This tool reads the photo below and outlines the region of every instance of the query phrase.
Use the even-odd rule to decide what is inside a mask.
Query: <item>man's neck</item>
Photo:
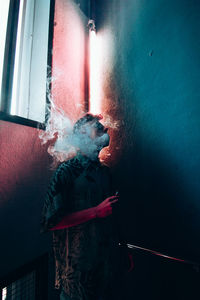
[[[90,157],[90,155],[88,155],[83,152],[79,150],[77,154],[79,156],[81,156],[87,160],[92,161],[99,161],[99,155],[94,157]]]

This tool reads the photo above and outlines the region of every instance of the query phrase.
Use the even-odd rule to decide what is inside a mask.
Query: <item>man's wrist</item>
[[[94,207],[94,218],[98,218],[98,212],[97,207]]]

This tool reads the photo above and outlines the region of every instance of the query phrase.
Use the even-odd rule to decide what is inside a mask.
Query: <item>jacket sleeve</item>
[[[46,195],[42,212],[41,223],[41,227],[40,232],[42,233],[47,231],[51,228],[55,226],[59,222],[60,222],[64,215],[70,212],[71,208],[70,197],[70,191],[72,184],[72,177],[69,166],[65,162],[58,167],[58,168],[54,174],[48,188]]]

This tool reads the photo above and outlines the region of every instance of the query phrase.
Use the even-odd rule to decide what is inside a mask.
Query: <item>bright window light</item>
[[[40,1],[42,0],[24,0],[16,1],[19,5],[19,10],[15,8],[15,0],[10,4],[10,0],[0,0],[0,18],[1,22],[0,35],[0,92],[2,99],[5,103],[1,106],[4,113],[43,123],[45,122],[46,106],[47,71],[49,36],[50,0]],[[11,43],[6,45],[6,50],[8,47],[8,60],[11,59],[15,64],[4,63],[4,57],[7,28],[7,23],[11,24],[13,20],[16,31],[11,29],[7,40]],[[8,73],[9,75],[9,87],[6,86],[3,76]],[[2,79],[5,85],[1,87],[2,83]],[[11,99],[8,99],[11,95]]]
[[[17,35],[14,72],[12,95],[12,100],[10,113],[24,118],[29,119],[43,123],[45,122],[46,102],[47,65],[48,49],[49,27],[50,0],[40,1],[42,0],[21,0],[20,4]]]
[[[6,300],[7,294],[7,288],[6,287],[2,289],[2,300]]]
[[[20,77],[19,70],[20,59],[21,53],[20,49],[23,41],[23,29],[22,25],[23,17],[24,0],[21,0],[20,3],[19,13],[18,22],[17,38],[16,45],[15,57],[14,72],[13,82],[12,93],[12,98],[10,114],[15,115],[17,114],[17,92],[19,92],[19,89],[17,89],[18,85],[18,78]]]

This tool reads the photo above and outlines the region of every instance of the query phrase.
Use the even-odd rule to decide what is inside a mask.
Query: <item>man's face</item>
[[[54,151],[58,151],[70,156],[74,154],[77,150],[94,160],[98,157],[99,153],[103,148],[108,146],[110,138],[107,132],[108,128],[106,128],[96,119],[86,123],[75,130],[70,134],[66,137],[60,138],[56,141],[56,143],[54,147]]]
[[[109,144],[110,138],[107,132],[108,128],[105,128],[100,122],[96,121],[91,126],[92,129],[91,134],[91,138],[96,146],[97,152],[100,152],[103,148],[108,146]]]
[[[90,136],[92,140],[93,138],[93,140],[97,138],[102,136],[107,133],[108,129],[109,128],[105,128],[100,122],[96,121],[96,122],[91,123],[91,134]]]
[[[90,122],[89,122],[83,126],[82,127],[82,135],[79,140],[80,144],[79,143],[79,147],[84,154],[89,157],[93,159],[97,158],[99,153],[103,148],[108,146],[110,138],[107,132],[108,128],[106,128],[99,122],[95,120],[96,121]]]

